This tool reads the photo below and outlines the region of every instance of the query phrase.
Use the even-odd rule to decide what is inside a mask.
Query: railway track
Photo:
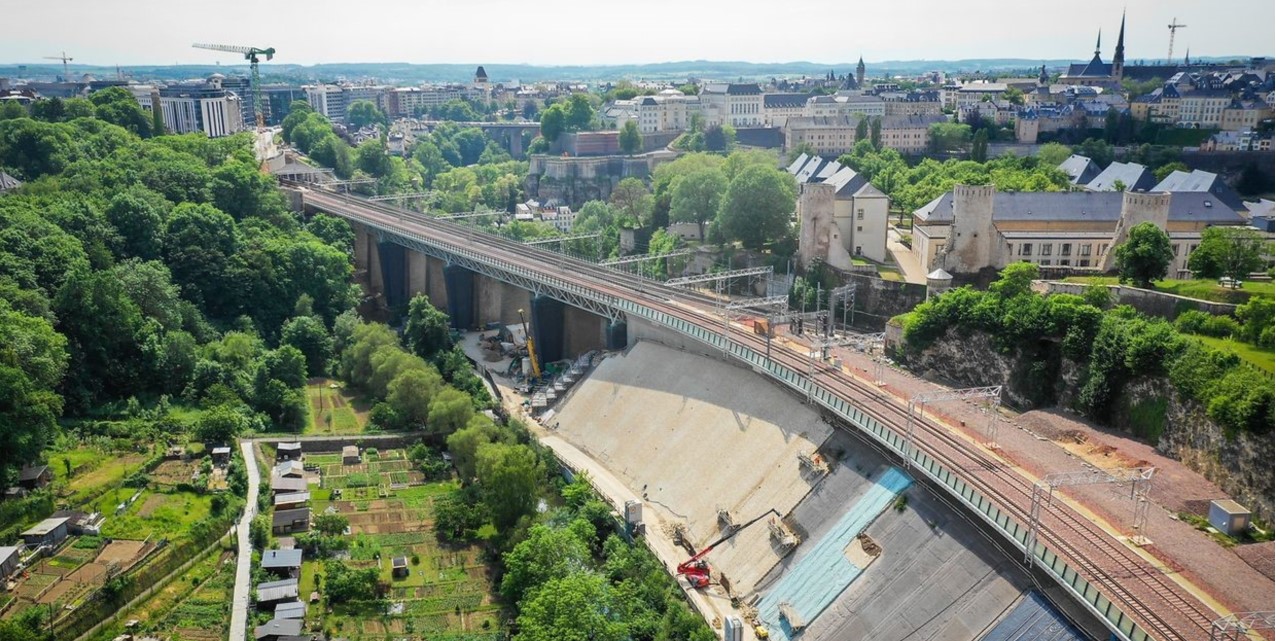
[[[1154,638],[1170,641],[1205,639],[1217,614],[1112,535],[1062,501],[1056,501],[1040,510],[1039,540],[1101,591],[1102,595]],[[632,301],[696,326],[714,335],[721,335],[724,327],[712,311],[718,302],[713,298],[519,243],[457,223],[378,203],[350,199],[321,192],[309,192],[306,200],[321,208],[359,221],[419,234],[426,231],[451,244],[482,250],[488,256],[622,300]],[[952,471],[962,471],[961,479],[1025,527],[1029,522],[1033,482],[975,445],[961,439],[948,428],[924,417],[915,418],[914,446]],[[900,432],[908,413],[901,399],[819,362],[813,380],[838,395],[875,420]],[[810,357],[782,347],[772,350],[771,360],[797,374],[808,371]],[[765,339],[748,332],[730,331],[726,340],[761,355],[765,349]]]

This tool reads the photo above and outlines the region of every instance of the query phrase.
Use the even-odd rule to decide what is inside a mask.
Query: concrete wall
[[[856,284],[854,327],[875,332],[882,331],[889,319],[897,315],[910,311],[926,299],[926,287],[922,285],[886,280],[878,277],[874,274],[843,274],[844,282]]]
[[[564,320],[564,357],[573,357],[591,350],[603,349],[605,345],[605,329],[609,320],[584,310],[570,306],[566,306]]]
[[[482,325],[492,322],[498,322],[502,324],[511,324],[519,321],[518,310],[530,311],[531,294],[522,288],[492,279],[479,276],[475,278],[478,323]]]
[[[425,292],[433,305],[440,310],[446,310],[447,304],[447,294],[444,273],[445,263],[440,259],[426,256],[426,287]]]
[[[414,297],[421,294],[428,294],[428,263],[426,255],[413,251],[408,251],[406,258],[406,277],[407,289],[409,297]]]

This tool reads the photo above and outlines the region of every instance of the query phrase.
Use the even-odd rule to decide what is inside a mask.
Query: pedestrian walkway
[[[252,547],[250,539],[250,525],[256,514],[259,490],[259,474],[253,450],[255,444],[249,440],[241,440],[240,445],[246,468],[249,486],[246,507],[237,527],[237,558],[230,633],[229,637],[230,641],[245,641],[251,586],[251,573]]]
[[[887,247],[906,282],[925,285],[928,271],[919,261],[914,253],[900,242],[900,233],[894,228],[890,228],[888,232]]]

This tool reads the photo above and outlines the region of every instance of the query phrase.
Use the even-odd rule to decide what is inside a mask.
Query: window
[[[1091,256],[1091,244],[1080,244],[1079,247],[1079,256]]]
[[[1040,256],[1051,256],[1052,254],[1053,244],[1049,243],[1042,243],[1040,251]]]
[[[1033,247],[1031,243],[1025,243],[1021,245],[1019,256],[1031,256]]]
[[[1040,265],[1045,266],[1050,266],[1052,262],[1050,259],[1045,259],[1040,261]]]
[[[1061,266],[1069,266],[1070,264],[1070,260],[1068,259],[1060,259],[1059,264]]]
[[[863,226],[857,226],[856,229],[857,232],[862,232],[863,230]]]
[[[1071,256],[1072,244],[1070,243],[1064,243],[1060,245],[1060,256]]]
[[[1088,259],[1080,259],[1078,263],[1079,267],[1089,267],[1090,265],[1090,260]]]
[[[1178,244],[1174,244],[1172,245],[1173,255],[1177,258],[1180,254],[1180,245]]]
[[[863,220],[864,218],[864,209],[861,208],[857,210],[857,220]]]
[[[858,255],[862,255],[862,247],[860,246],[856,246],[855,249],[855,255],[860,256]]]

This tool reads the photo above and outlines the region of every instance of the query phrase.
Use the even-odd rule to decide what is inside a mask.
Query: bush
[[[1179,315],[1175,322],[1175,327],[1179,332],[1221,338],[1227,338],[1241,334],[1241,325],[1231,317],[1210,314],[1199,310],[1190,310]]]

